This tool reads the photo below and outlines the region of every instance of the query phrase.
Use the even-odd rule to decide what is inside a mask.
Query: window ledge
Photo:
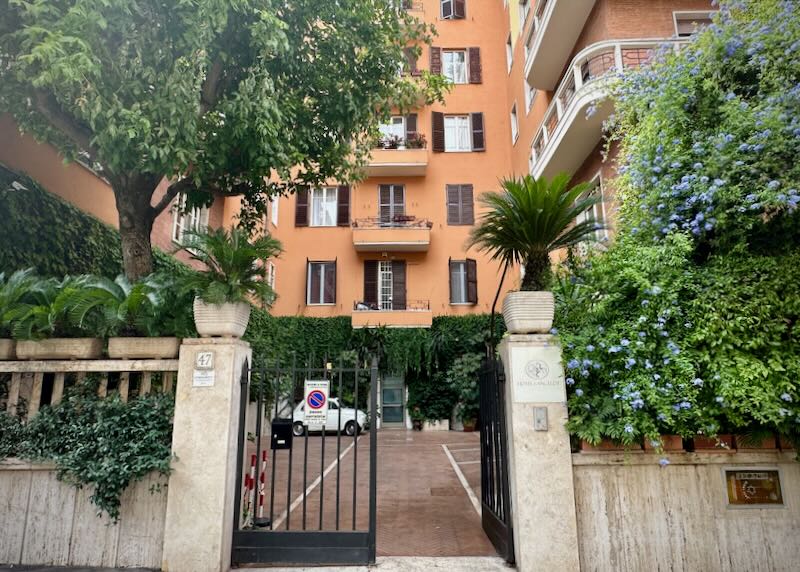
[[[326,307],[324,306],[331,307],[338,305],[334,302],[335,303],[306,303],[306,306],[313,307],[321,307],[319,306]]]

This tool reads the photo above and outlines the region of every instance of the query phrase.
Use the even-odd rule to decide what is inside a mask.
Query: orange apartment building
[[[273,309],[274,315],[352,316],[353,326],[430,327],[433,316],[490,312],[500,275],[500,267],[466,246],[467,236],[480,213],[479,194],[497,190],[502,176],[529,174],[550,177],[563,170],[574,174],[574,182],[594,181],[604,200],[594,214],[613,225],[615,149],[605,159],[602,126],[614,108],[606,96],[615,71],[644,64],[664,42],[678,42],[710,19],[711,0],[415,0],[402,3],[414,16],[436,26],[438,37],[407,70],[427,69],[446,75],[454,84],[444,103],[420,108],[383,126],[381,148],[374,151],[364,180],[351,185],[339,184],[273,200],[266,223],[271,233],[282,241],[286,252],[269,269],[279,297]],[[19,133],[9,117],[0,117],[0,163],[26,173],[50,190],[111,225],[118,225],[114,197],[106,181],[80,164],[64,165],[53,149]],[[188,228],[234,224],[238,210],[237,199],[227,199],[185,215],[165,211],[154,224],[153,245],[172,252]],[[506,280],[505,289],[514,288],[520,278],[515,270]]]

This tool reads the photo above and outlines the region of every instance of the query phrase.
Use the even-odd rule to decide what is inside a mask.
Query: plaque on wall
[[[735,470],[725,470],[728,499],[729,505],[737,506],[748,505],[783,505],[783,500],[779,470],[755,469],[737,469]]]
[[[547,347],[512,347],[510,351],[512,400],[517,403],[560,403],[566,401],[566,396],[563,369],[561,363],[561,349],[555,345]]]

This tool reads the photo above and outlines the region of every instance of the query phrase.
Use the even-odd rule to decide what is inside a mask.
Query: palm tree
[[[570,176],[563,172],[549,181],[543,178],[535,179],[529,175],[518,179],[504,179],[501,184],[503,190],[499,193],[485,193],[479,199],[487,209],[471,233],[468,244],[490,254],[492,259],[501,261],[506,267],[519,263],[525,270],[520,290],[525,291],[547,290],[551,279],[550,253],[558,249],[570,247],[594,237],[595,231],[603,227],[591,217],[577,224],[576,219],[600,201],[599,197],[590,195],[591,185],[584,183],[568,188]]]

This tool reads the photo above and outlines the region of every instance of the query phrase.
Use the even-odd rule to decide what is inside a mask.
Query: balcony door
[[[406,310],[406,262],[401,260],[364,261],[364,302],[370,309],[385,311]]]
[[[403,185],[389,184],[391,185],[379,185],[379,216],[381,224],[391,224],[397,216],[401,216],[405,214],[404,200],[405,196]]]

